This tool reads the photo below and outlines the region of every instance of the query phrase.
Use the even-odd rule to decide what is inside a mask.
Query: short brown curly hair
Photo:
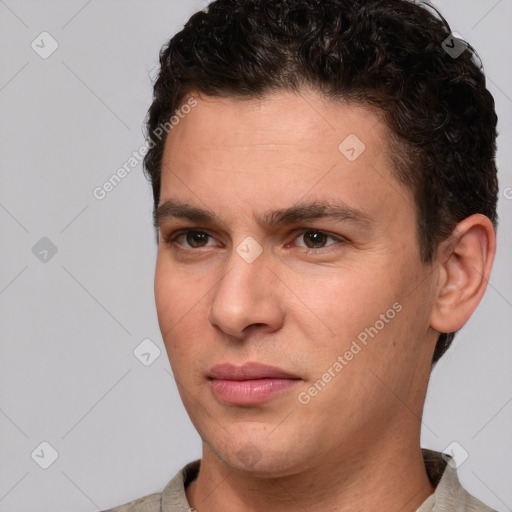
[[[482,67],[474,50],[468,43],[460,56],[449,55],[443,43],[452,33],[445,19],[432,7],[404,0],[216,0],[203,10],[194,14],[182,29],[160,51],[160,72],[154,84],[154,97],[146,122],[149,150],[144,159],[145,172],[152,185],[155,210],[160,198],[161,168],[165,139],[155,135],[155,130],[169,119],[191,91],[211,96],[239,98],[261,97],[270,92],[283,90],[298,91],[305,85],[311,86],[333,100],[341,99],[365,104],[378,108],[390,130],[397,178],[413,191],[417,212],[417,236],[422,262],[431,263],[439,242],[447,238],[459,221],[475,213],[486,215],[496,228],[498,185],[495,161],[497,120],[493,97],[487,89]],[[432,362],[437,361],[449,347],[455,333],[440,333]]]

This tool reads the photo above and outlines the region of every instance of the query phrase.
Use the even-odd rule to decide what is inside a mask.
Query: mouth
[[[302,379],[298,376],[276,367],[255,363],[247,363],[241,366],[237,366],[229,363],[225,363],[212,367],[208,376],[212,392],[217,399],[225,403],[235,405],[256,405],[267,401],[295,387]]]

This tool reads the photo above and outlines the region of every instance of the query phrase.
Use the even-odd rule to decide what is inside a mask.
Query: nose
[[[284,318],[282,303],[279,299],[279,280],[274,271],[269,268],[266,256],[264,251],[256,260],[248,263],[234,250],[227,263],[227,270],[216,286],[213,291],[209,317],[210,323],[231,337],[242,340],[254,329],[269,333],[278,330],[282,325]]]

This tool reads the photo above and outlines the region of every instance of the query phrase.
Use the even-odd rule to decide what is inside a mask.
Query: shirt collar
[[[180,472],[178,472],[175,476],[167,485],[162,493],[161,504],[161,512],[190,512],[191,509],[187,499],[185,489],[198,475],[201,461],[199,459],[187,464]],[[436,492],[427,498],[416,512],[429,512],[433,510],[436,502],[436,497],[442,490],[444,486],[440,488],[438,484],[446,479],[446,473],[450,470],[450,481],[453,481],[453,473],[457,479],[454,468],[451,467],[447,468],[447,461],[450,460],[449,456],[427,449],[422,449],[422,453],[428,477],[434,488],[436,488]]]

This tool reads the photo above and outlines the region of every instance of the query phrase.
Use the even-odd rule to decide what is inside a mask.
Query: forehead
[[[349,206],[372,214],[371,209],[390,210],[390,205],[401,199],[406,201],[405,208],[413,209],[411,196],[395,178],[387,128],[378,112],[368,107],[329,99],[316,92],[304,91],[298,93],[281,91],[261,98],[242,99],[205,97],[196,94],[197,105],[169,132],[164,149],[160,203],[178,196],[193,205],[208,204],[210,210],[229,209],[229,205],[250,205],[244,211],[268,210],[269,203],[278,208],[285,208],[306,198],[312,200],[330,200],[337,197]]]
[[[339,143],[349,135],[354,135],[363,142],[367,142],[366,149],[372,153],[376,150],[380,153],[387,148],[388,131],[381,119],[381,113],[376,109],[367,106],[339,100],[334,101],[315,91],[305,90],[299,92],[281,91],[269,94],[261,98],[223,98],[194,95],[197,104],[171,132],[166,140],[166,149],[179,155],[183,143],[200,142],[203,150],[242,149],[249,146],[254,150],[263,145],[262,151],[267,151],[274,145],[289,145],[294,147],[294,151],[305,153],[317,152],[323,149],[337,148]],[[371,144],[378,140],[378,146]]]

